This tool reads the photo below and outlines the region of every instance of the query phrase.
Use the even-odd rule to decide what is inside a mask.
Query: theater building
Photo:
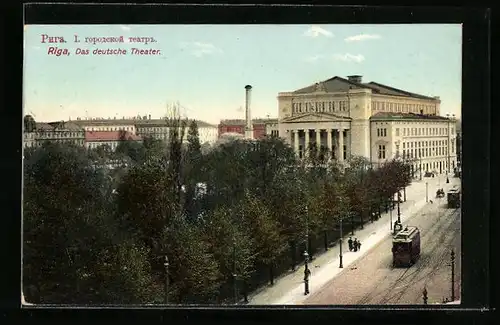
[[[327,152],[330,158],[342,162],[353,156],[364,156],[375,166],[396,156],[398,152],[414,159],[419,158],[418,169],[422,165],[424,170],[443,170],[456,165],[454,120],[440,116],[440,97],[425,96],[374,82],[363,83],[361,76],[350,76],[346,78],[337,76],[294,91],[278,93],[278,134],[290,144],[301,159],[310,152],[304,149],[314,147]]]

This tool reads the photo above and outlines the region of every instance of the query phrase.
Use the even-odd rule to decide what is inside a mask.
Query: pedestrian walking
[[[358,239],[357,244],[358,251],[359,249],[360,251],[361,243]]]
[[[349,251],[353,252],[352,251],[353,249],[353,242],[352,237],[349,237],[348,242]]]
[[[354,252],[357,252],[358,250],[358,243],[357,238],[355,238],[353,244],[353,248]]]

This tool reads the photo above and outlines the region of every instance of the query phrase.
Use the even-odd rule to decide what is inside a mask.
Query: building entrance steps
[[[343,271],[349,268],[351,264],[391,234],[390,217],[391,212],[382,213],[381,218],[371,223],[366,223],[363,229],[357,229],[352,237],[358,239],[361,243],[361,250],[357,252],[348,252],[347,241],[350,235],[350,231],[346,230],[343,240],[343,268],[339,268],[339,244],[322,253],[317,253],[314,260],[310,262],[309,266],[311,273],[309,280],[309,288],[311,293],[319,290],[324,285]],[[249,295],[249,305],[271,305],[276,304],[280,305],[299,304],[308,297],[304,293],[304,266],[300,265],[295,271],[277,278],[273,286],[266,285]],[[401,221],[403,226],[427,204],[446,204],[446,198],[435,199],[435,194],[438,188],[443,188],[445,192],[454,186],[460,186],[460,179],[449,177],[450,182],[446,184],[446,173],[433,177],[414,181],[406,190],[406,202],[400,203]],[[397,206],[392,212],[392,223],[397,219]]]

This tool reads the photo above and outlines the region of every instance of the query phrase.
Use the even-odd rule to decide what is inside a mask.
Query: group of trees
[[[24,222],[23,289],[27,301],[35,303],[162,303],[168,294],[169,303],[220,303],[246,297],[252,290],[299,263],[307,240],[311,257],[338,239],[339,218],[354,227],[362,226],[376,212],[387,209],[395,193],[409,184],[411,178],[407,163],[395,160],[374,168],[363,158],[353,157],[347,168],[326,160],[312,148],[308,159],[298,161],[292,148],[278,138],[270,137],[256,141],[238,140],[216,146],[208,152],[202,152],[196,123],[172,117],[168,143],[146,138],[143,144],[120,144],[115,153],[130,157],[131,164],[112,173],[104,168],[95,168],[94,157],[83,148],[48,143],[42,147],[25,152],[24,181]],[[164,262],[168,256],[168,278]]]

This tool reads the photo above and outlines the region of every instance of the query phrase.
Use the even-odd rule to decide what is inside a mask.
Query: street
[[[351,304],[361,305],[380,304],[423,304],[422,292],[425,286],[428,294],[428,304],[441,303],[444,298],[451,298],[451,250],[455,249],[455,300],[460,299],[460,235],[460,209],[446,209],[446,198],[436,199],[432,197],[433,203],[428,203],[402,225],[417,226],[421,233],[421,257],[413,267],[392,269],[392,238],[386,238],[373,248],[366,254],[347,267],[336,277],[323,286],[320,291],[314,292],[302,303],[307,304],[323,305],[332,304],[336,305]],[[343,254],[357,254],[349,251]]]

